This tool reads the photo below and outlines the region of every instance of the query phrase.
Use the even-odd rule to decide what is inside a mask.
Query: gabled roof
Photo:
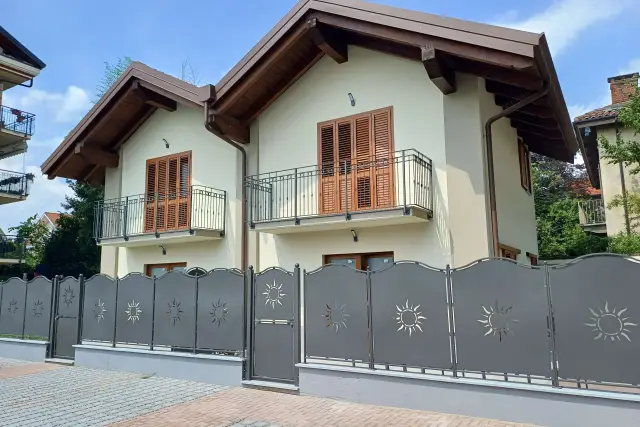
[[[50,178],[61,177],[99,182],[104,179],[104,168],[117,166],[119,160],[117,150],[158,108],[173,111],[177,108],[177,103],[193,108],[203,108],[201,99],[205,98],[204,91],[209,88],[201,88],[159,71],[139,62],[132,62],[126,70],[64,139],[58,147],[41,166],[42,172]]]
[[[618,103],[598,108],[578,116],[574,118],[574,123],[584,122],[599,119],[607,119],[616,118],[618,115],[618,111],[628,103]]]
[[[52,224],[50,225],[57,226],[58,221],[63,214],[59,213],[47,212],[45,212],[41,218],[40,221],[42,222],[43,220],[48,222]]]
[[[42,61],[22,44],[0,25],[0,46],[4,52],[2,54],[10,56],[20,61],[28,64],[40,70],[45,69],[46,64]]]

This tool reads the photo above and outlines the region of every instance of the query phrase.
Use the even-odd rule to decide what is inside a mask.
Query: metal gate
[[[252,301],[251,326],[251,358],[249,375],[250,379],[297,383],[297,369],[294,365],[300,361],[300,329],[299,320],[300,298],[300,268],[296,265],[293,273],[276,267],[270,268],[251,277],[252,287],[251,297]]]
[[[74,356],[74,345],[80,342],[80,315],[82,296],[82,289],[84,280],[81,275],[79,279],[68,277],[57,280],[55,306],[52,356],[59,358],[68,358],[72,359]]]

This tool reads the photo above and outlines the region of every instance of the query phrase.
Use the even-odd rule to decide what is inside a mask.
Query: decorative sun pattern
[[[340,305],[336,302],[332,308],[329,304],[326,304],[326,309],[323,315],[326,321],[326,328],[335,328],[335,332],[338,333],[341,328],[347,328],[347,321],[350,316],[346,311],[346,307],[344,304]]]
[[[410,305],[408,299],[407,299],[404,305],[400,306],[396,305],[397,311],[395,319],[399,325],[397,331],[407,330],[410,337],[416,330],[423,332],[422,327],[422,321],[428,319],[424,316],[422,316],[422,312],[418,310],[421,305],[415,305],[417,306]]]
[[[479,323],[483,324],[487,331],[484,336],[492,335],[498,336],[500,341],[505,337],[509,335],[515,335],[510,325],[513,323],[517,323],[520,321],[513,318],[510,312],[514,306],[500,306],[496,300],[495,306],[490,306],[488,307],[482,306],[483,314],[482,312],[483,319],[478,320]]]
[[[18,311],[18,301],[14,299],[13,299],[9,302],[9,306],[8,308],[9,314],[13,315],[14,314]]]
[[[105,318],[104,313],[107,311],[104,306],[104,303],[100,298],[95,302],[93,310],[94,318],[97,322],[98,323]]]
[[[265,295],[265,305],[271,304],[273,310],[277,304],[282,306],[283,297],[287,295],[282,291],[283,284],[277,284],[274,278],[273,284],[266,283],[265,287],[265,291],[261,294]]]
[[[593,328],[592,332],[596,333],[594,340],[600,339],[613,341],[617,340],[620,341],[622,337],[630,342],[632,341],[629,335],[632,331],[627,328],[637,326],[637,324],[630,322],[631,318],[623,316],[627,309],[627,307],[618,311],[615,307],[610,311],[607,300],[605,302],[604,309],[600,308],[596,310],[588,308],[592,315],[591,319],[592,323],[585,323],[585,325]]]
[[[75,295],[74,291],[71,287],[70,285],[64,290],[63,297],[63,301],[67,306],[71,305],[74,299],[75,299]]]
[[[42,301],[38,299],[34,303],[33,311],[34,315],[34,317],[42,317],[42,315],[44,311],[44,306]]]
[[[227,302],[222,302],[220,298],[218,301],[212,303],[212,309],[210,313],[212,319],[212,323],[217,323],[217,326],[220,327],[222,323],[227,323],[227,316],[229,315],[229,311],[227,307]]]
[[[174,298],[172,302],[168,303],[168,308],[167,313],[172,321],[173,325],[180,321],[180,317],[183,312],[182,308],[181,307],[181,303]]]
[[[140,321],[140,316],[142,312],[142,311],[139,306],[140,302],[135,302],[135,300],[133,300],[129,303],[127,303],[128,307],[125,311],[125,312],[128,316],[127,321],[131,321],[133,325],[136,321]]]

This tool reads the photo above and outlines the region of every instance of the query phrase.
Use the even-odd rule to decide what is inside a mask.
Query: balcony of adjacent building
[[[596,199],[585,200],[579,202],[579,220],[581,225],[585,231],[597,234],[606,234],[607,230],[606,225],[606,210],[603,198],[598,198]]]
[[[10,265],[24,263],[25,251],[25,242],[15,236],[7,235],[3,234],[0,230],[0,265]]]
[[[35,115],[23,111],[9,106],[0,105],[0,160],[5,158],[24,153],[27,148],[27,141],[33,134],[35,126]]]
[[[26,199],[29,194],[30,186],[34,178],[33,174],[29,174],[3,170],[0,169],[0,205],[16,202]]]
[[[247,177],[248,220],[252,230],[276,234],[383,226],[427,222],[433,217],[432,161],[418,151],[411,149],[395,152],[390,155],[355,158],[344,158],[334,163],[308,166],[256,175]]]
[[[129,247],[194,242],[208,240],[217,240],[224,237],[226,221],[226,191],[200,186],[192,186],[172,193],[141,194],[96,202],[95,211],[94,236],[100,246],[112,246]]]

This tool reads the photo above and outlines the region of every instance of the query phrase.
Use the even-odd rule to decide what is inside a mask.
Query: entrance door
[[[296,370],[295,365],[300,359],[299,332],[299,271],[296,270],[293,274],[278,268],[271,268],[256,275],[253,282],[253,316],[251,378],[270,381],[289,382],[296,383]]]
[[[55,320],[53,346],[53,356],[59,358],[74,358],[74,350],[73,346],[79,342],[79,330],[81,302],[81,281],[72,277],[68,277],[58,282],[56,303],[55,308]]]

